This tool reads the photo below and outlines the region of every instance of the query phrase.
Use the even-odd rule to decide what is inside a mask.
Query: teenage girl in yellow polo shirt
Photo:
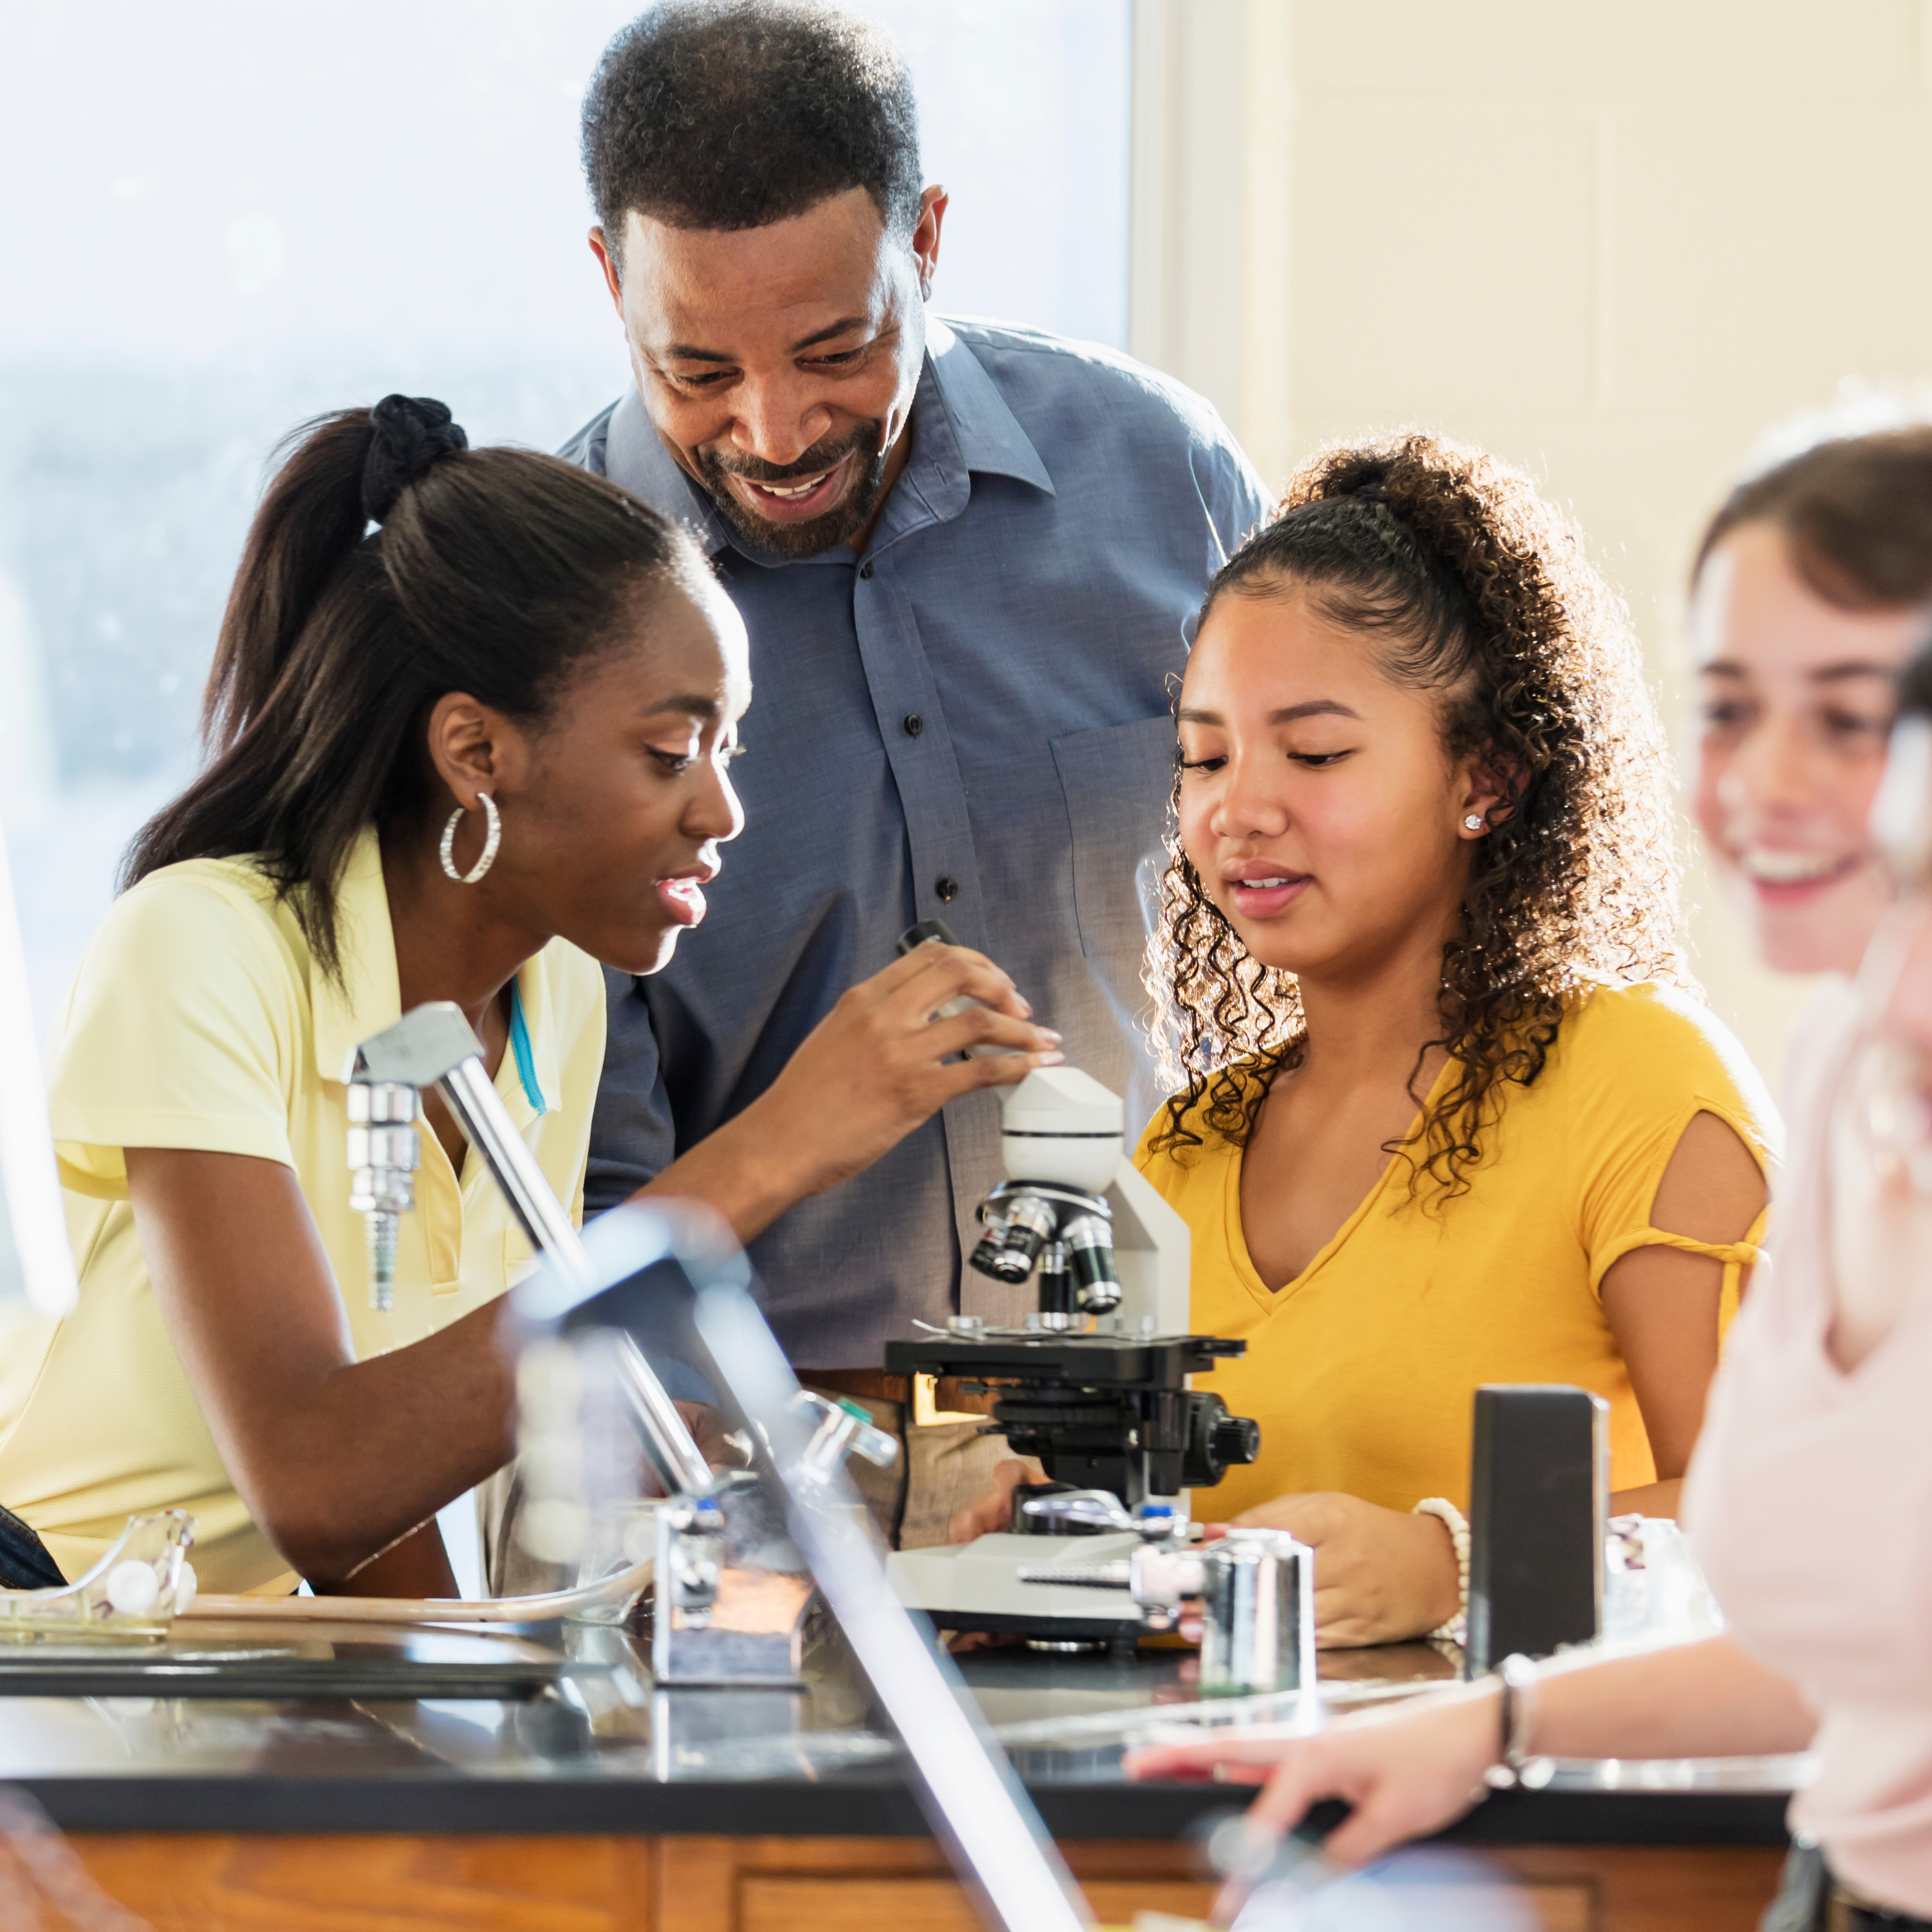
[[[1216,1519],[1284,1526],[1317,1546],[1318,1615],[1326,1642],[1372,1642],[1427,1631],[1459,1608],[1454,1510],[1466,1505],[1472,1390],[1482,1382],[1560,1382],[1592,1388],[1610,1402],[1614,1507],[1673,1514],[1720,1342],[1760,1234],[1772,1113],[1756,1075],[1682,973],[1666,752],[1622,608],[1584,560],[1578,535],[1516,473],[1475,452],[1411,435],[1322,454],[1297,475],[1276,519],[1229,560],[1211,587],[1178,704],[1178,830],[1154,950],[1162,1018],[1180,1087],[1142,1141],[1142,1167],[1191,1225],[1196,1325],[1249,1343],[1210,1384],[1262,1427],[1262,1456],[1199,1502]]]
[[[63,1322],[0,1310],[0,1496],[39,1532],[70,1577],[97,1558],[130,1511],[183,1504],[198,1516],[197,1569],[214,1589],[272,1586],[293,1569],[327,1590],[449,1596],[454,1587],[432,1516],[511,1456],[511,1390],[492,1306],[530,1252],[438,1096],[429,1094],[417,1210],[403,1225],[393,1314],[370,1310],[364,1232],[347,1205],[344,1075],[349,1049],[424,1001],[455,1000],[478,1029],[499,1089],[561,1198],[579,1201],[604,1040],[602,962],[639,974],[664,965],[742,820],[726,772],[750,692],[743,627],[689,540],[616,487],[554,459],[511,449],[471,450],[441,404],[395,397],[314,424],[273,482],[255,522],[224,621],[208,698],[210,766],[136,841],[123,893],[90,949],[51,1043],[49,1098],[81,1276],[79,1309]],[[766,1094],[647,1189],[710,1201],[746,1240],[789,1205],[867,1166],[953,1095],[1058,1058],[1001,972],[964,949],[925,948],[847,994]],[[998,1010],[928,1024],[934,1011],[962,991]],[[976,1037],[1019,1050],[946,1064]]]

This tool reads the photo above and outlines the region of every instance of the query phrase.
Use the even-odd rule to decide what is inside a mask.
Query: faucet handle
[[[872,1424],[868,1412],[860,1405],[846,1399],[832,1400],[802,1388],[792,1400],[791,1407],[803,1419],[814,1424],[814,1432],[801,1460],[800,1472],[820,1483],[827,1481],[853,1453],[882,1469],[890,1466],[898,1457],[900,1445],[896,1437]]]

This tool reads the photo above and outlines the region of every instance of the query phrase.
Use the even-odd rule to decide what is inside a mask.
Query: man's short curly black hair
[[[758,227],[802,213],[826,196],[861,186],[869,192],[889,227],[909,235],[916,220],[922,190],[916,108],[910,74],[896,46],[879,28],[836,6],[781,0],[664,0],[623,29],[604,50],[586,96],[582,119],[582,159],[596,214],[611,246],[620,246],[626,212],[633,209],[678,228],[736,230]]]

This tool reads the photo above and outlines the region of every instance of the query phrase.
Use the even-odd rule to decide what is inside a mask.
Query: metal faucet
[[[955,1864],[973,1878],[991,1918],[1009,1932],[1078,1932],[1094,1920],[996,1742],[975,1717],[952,1661],[902,1606],[886,1580],[876,1532],[842,1465],[848,1448],[866,1453],[874,1431],[855,1405],[830,1402],[800,1388],[752,1295],[751,1271],[721,1224],[684,1204],[631,1204],[602,1216],[585,1238],[608,1286],[581,1297],[536,1276],[515,1291],[532,1322],[545,1322],[553,1334],[628,1326],[644,1312],[660,1325],[666,1307],[680,1304],[722,1400],[750,1426],[757,1471],[737,1480],[755,1484],[770,1513],[766,1522],[795,1552],[836,1619],[919,1773],[922,1798]],[[758,1605],[747,1601],[712,1619],[720,1646],[744,1642],[758,1631]],[[758,1520],[748,1510],[739,1519],[741,1534]],[[657,1632],[666,1622],[661,1582]]]
[[[421,1154],[415,1122],[422,1088],[438,1087],[467,1140],[487,1166],[526,1234],[554,1269],[574,1286],[588,1287],[597,1273],[570,1216],[555,1195],[484,1070],[482,1046],[459,1006],[449,1001],[421,1006],[354,1050],[344,1076],[349,1088],[348,1160],[352,1172],[351,1204],[370,1217],[372,1305],[386,1312],[392,1302],[397,1220],[412,1206],[412,1178]],[[671,1493],[702,1492],[712,1485],[712,1472],[686,1424],[641,1352],[633,1348],[626,1369],[648,1451],[664,1488]]]

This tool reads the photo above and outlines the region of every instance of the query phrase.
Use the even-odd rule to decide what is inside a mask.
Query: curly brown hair
[[[1443,946],[1440,1035],[1419,1054],[1411,1090],[1431,1047],[1446,1048],[1454,1072],[1408,1142],[1412,1192],[1427,1180],[1446,1200],[1466,1190],[1506,1082],[1528,1085],[1541,1072],[1567,1011],[1592,983],[1664,980],[1694,989],[1678,946],[1678,884],[1666,744],[1623,603],[1587,560],[1580,531],[1518,471],[1472,448],[1418,432],[1326,448],[1297,470],[1274,518],[1231,557],[1209,586],[1202,622],[1222,596],[1268,597],[1294,586],[1327,618],[1365,634],[1392,680],[1438,694],[1444,748],[1452,758],[1480,753],[1510,788],[1510,804],[1478,845],[1456,934]],[[1256,960],[1216,906],[1171,828],[1159,923],[1150,940],[1147,975],[1170,1097],[1156,1149],[1204,1144],[1205,1130],[1244,1145],[1274,1078],[1302,1063],[1307,1036],[1295,976]]]

